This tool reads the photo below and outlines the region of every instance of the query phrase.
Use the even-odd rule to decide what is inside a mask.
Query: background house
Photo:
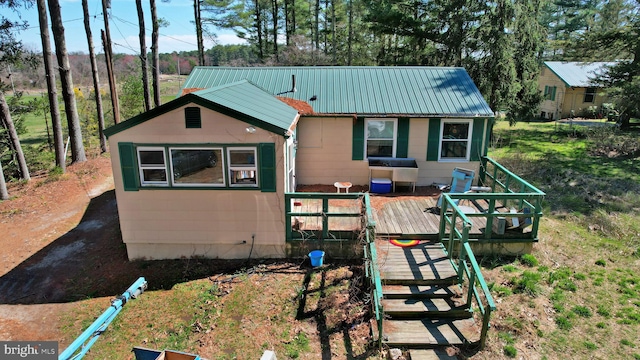
[[[108,129],[122,235],[130,258],[170,258],[200,256],[217,258],[286,257],[284,199],[285,192],[294,192],[298,184],[332,184],[337,181],[348,181],[356,185],[368,185],[371,177],[393,178],[391,170],[371,170],[368,159],[377,157],[414,159],[418,170],[412,182],[418,185],[450,182],[452,170],[457,166],[478,170],[481,156],[486,155],[494,115],[464,69],[428,67],[322,67],[240,68],[196,67],[185,83],[182,96],[157,108]]]
[[[573,62],[547,61],[542,65],[539,81],[539,87],[545,98],[540,107],[540,118],[554,120],[576,116],[590,116],[590,106],[600,112],[602,104],[607,102],[607,98],[602,88],[593,83],[592,79],[603,72],[607,67],[616,64],[611,62],[595,62],[591,63]]]

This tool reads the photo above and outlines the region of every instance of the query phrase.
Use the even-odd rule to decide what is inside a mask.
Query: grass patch
[[[584,306],[574,306],[571,310],[571,311],[579,316],[587,318],[591,317],[593,315],[590,309]]]
[[[569,318],[565,316],[558,316],[555,320],[555,322],[559,329],[564,330],[566,331],[572,329],[573,325]]]
[[[517,349],[512,345],[506,345],[503,349],[504,355],[510,358],[515,358],[517,355]]]
[[[526,266],[531,267],[539,266],[538,265],[539,263],[537,259],[534,255],[530,254],[525,254],[520,257],[520,263],[521,263]]]
[[[540,288],[539,283],[541,279],[541,274],[536,272],[528,271],[524,271],[520,276],[512,278],[514,293],[523,293],[527,294],[531,296],[536,296],[540,292]]]
[[[219,281],[213,281],[208,278],[176,284],[170,291],[149,291],[127,305],[91,350],[92,358],[121,358],[130,351],[132,346],[141,346],[154,349],[173,349],[213,359],[220,358],[259,358],[266,348],[291,359],[304,358],[320,353],[322,346],[327,346],[342,357],[347,354],[362,355],[368,353],[368,341],[360,336],[350,340],[349,349],[342,338],[343,331],[351,331],[366,323],[367,308],[354,299],[363,298],[360,268],[343,266],[310,271],[287,268],[283,271],[289,274],[284,277],[282,271],[241,272],[218,277]],[[93,319],[95,313],[83,312],[71,315],[65,332],[68,338],[75,338]],[[304,297],[298,296],[301,285],[304,289]],[[76,318],[89,320],[78,324]]]

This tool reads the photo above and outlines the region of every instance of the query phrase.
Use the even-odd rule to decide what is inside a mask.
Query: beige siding
[[[185,129],[184,112],[181,108],[114,135],[109,140],[113,155],[112,162],[122,236],[127,248],[130,259],[139,258],[156,259],[201,256],[216,258],[247,258],[253,241],[254,245],[252,256],[269,257],[283,257],[285,246],[284,213],[283,205],[284,193],[284,138],[259,128],[251,135],[246,130],[247,124],[202,107],[202,129]],[[117,151],[119,142],[131,142],[137,145],[150,144],[235,144],[270,142],[276,143],[277,193],[264,193],[259,190],[244,190],[146,189],[138,191],[123,191],[122,175]]]
[[[573,110],[575,115],[579,117],[584,116],[588,116],[588,108],[591,106],[597,106],[599,111],[602,104],[609,99],[604,94],[604,90],[599,88],[596,91],[594,102],[590,103],[584,103],[584,97],[586,92],[586,88],[567,88],[562,108],[562,118],[571,117],[571,110]]]
[[[555,101],[547,99],[543,100],[540,106],[540,111],[549,114],[553,114],[553,119],[567,118],[571,116],[572,109],[575,116],[585,116],[589,106],[596,106],[600,108],[602,104],[608,101],[604,89],[598,88],[596,92],[596,96],[593,103],[584,103],[584,96],[587,88],[581,87],[567,87],[565,83],[548,68],[543,66],[539,80],[539,89],[543,95],[545,86],[551,87],[556,86],[557,88]]]
[[[356,185],[369,185],[369,175],[368,162],[364,160],[352,161],[352,140],[353,118],[349,117],[340,118],[302,117],[298,124],[298,147],[296,160],[297,183],[301,185],[321,184],[330,185],[337,181],[349,181]],[[418,186],[426,186],[435,183],[450,183],[452,170],[456,167],[460,167],[479,170],[479,162],[440,162],[426,161],[427,146],[429,125],[429,119],[424,118],[411,118],[410,125],[408,152],[408,156],[416,159],[419,169]],[[373,171],[372,177],[391,177],[390,171]]]
[[[539,88],[542,94],[544,94],[545,85],[551,87],[555,86],[557,87],[555,100],[546,99],[542,101],[540,108],[540,112],[545,112],[548,119],[551,113],[554,120],[560,119],[562,112],[563,101],[565,94],[566,87],[565,83],[550,70],[543,66],[539,80]]]
[[[352,161],[352,139],[353,117],[302,117],[298,123],[298,147],[296,157],[296,177],[298,185],[323,184],[332,184],[337,181],[347,181],[357,185],[366,185],[368,181],[368,162],[364,160]]]

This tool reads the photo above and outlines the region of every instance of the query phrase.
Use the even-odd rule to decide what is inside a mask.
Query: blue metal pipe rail
[[[59,360],[81,359],[88,351],[119,313],[127,302],[131,299],[135,299],[147,289],[147,282],[144,277],[140,277],[137,281],[132,284],[122,295],[113,300],[111,306],[101,315],[75,340],[59,355]]]

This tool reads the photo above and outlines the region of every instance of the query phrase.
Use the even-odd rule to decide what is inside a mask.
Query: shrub
[[[602,259],[598,259],[597,261],[596,259],[595,265],[601,266],[604,267],[606,266],[606,261]]]

